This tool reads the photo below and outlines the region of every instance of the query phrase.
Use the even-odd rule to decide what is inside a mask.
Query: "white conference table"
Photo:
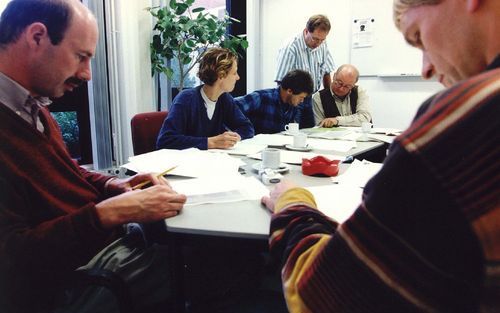
[[[259,199],[234,202],[196,205],[185,207],[179,215],[165,220],[166,237],[168,242],[169,251],[171,258],[170,276],[173,286],[174,312],[181,313],[185,312],[184,281],[184,262],[182,252],[182,247],[189,239],[201,236],[207,238],[212,237],[233,239],[254,240],[265,243],[266,248],[270,227],[271,213],[261,203]],[[307,176],[302,174],[300,165],[289,165],[289,171],[283,174],[284,179],[290,179],[299,185],[308,187],[332,184],[331,177],[317,177]],[[323,154],[333,154],[343,156],[352,156],[358,158],[363,158],[363,154],[369,153],[376,149],[383,149],[385,154],[386,143],[371,141],[367,142],[358,142],[356,147],[345,153],[317,150],[312,152]],[[243,157],[245,175],[258,175],[252,168],[252,164],[260,160]],[[340,174],[347,168],[349,164],[340,164]],[[275,185],[268,185],[271,190]]]
[[[204,204],[185,207],[179,215],[165,220],[166,230],[170,233],[201,235],[255,239],[268,239],[271,213],[261,204],[259,200],[248,200],[235,202],[208,204]],[[297,165],[289,165],[290,170],[283,174],[284,179],[290,180],[301,186],[307,187],[325,185],[332,183],[330,177],[314,177],[303,175],[301,171],[301,166]],[[333,152],[337,155],[357,157],[378,148],[383,148],[385,143],[377,142],[358,142],[357,147],[352,149],[346,153]],[[246,164],[244,167],[245,175],[258,175],[250,166],[259,160],[244,157],[243,159]],[[324,153],[332,154],[332,151],[312,150],[316,153]],[[340,171],[343,171],[348,165],[341,164]],[[269,185],[269,189],[273,189],[274,185]]]

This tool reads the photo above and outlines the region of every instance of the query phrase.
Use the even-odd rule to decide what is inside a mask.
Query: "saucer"
[[[278,173],[283,173],[288,171],[289,170],[289,166],[287,164],[283,163],[281,163],[279,168],[273,170]],[[257,162],[252,165],[252,169],[258,172],[258,171],[262,169],[262,162]]]
[[[291,144],[286,144],[285,147],[287,149],[295,151],[300,151],[305,152],[313,150],[313,148],[308,144],[304,147],[295,147]]]
[[[292,132],[285,130],[280,132],[282,133],[281,134],[289,136],[293,136],[299,134],[300,132],[301,131],[296,132]]]

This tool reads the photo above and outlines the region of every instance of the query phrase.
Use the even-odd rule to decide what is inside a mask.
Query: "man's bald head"
[[[50,40],[52,44],[56,45],[61,42],[75,15],[87,18],[93,14],[79,1],[75,0],[13,0],[7,5],[0,18],[0,48],[4,48],[10,44],[16,42],[25,29],[30,25],[37,22],[44,24],[47,29]]]

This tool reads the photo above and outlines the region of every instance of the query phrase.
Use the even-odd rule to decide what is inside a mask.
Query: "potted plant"
[[[227,48],[237,53],[238,49],[244,49],[248,48],[248,42],[243,38],[226,34],[227,27],[234,21],[240,22],[226,14],[221,20],[201,7],[190,9],[195,0],[171,0],[167,6],[159,7],[150,7],[146,9],[157,19],[153,29],[156,33],[153,37],[151,48],[152,73],[164,73],[169,79],[173,79],[173,67],[177,66],[179,77],[178,90],[182,90],[187,75],[199,61],[202,55],[209,47],[216,46]]]

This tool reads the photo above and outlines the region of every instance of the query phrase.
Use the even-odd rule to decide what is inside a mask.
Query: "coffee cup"
[[[299,132],[299,124],[297,123],[290,123],[286,125],[285,126],[285,130],[289,133],[294,134]]]
[[[279,149],[271,148],[267,148],[263,150],[262,150],[261,154],[262,162],[262,167],[263,169],[267,168],[272,169],[278,169],[280,166],[280,151]]]
[[[304,133],[299,132],[293,136],[293,147],[298,148],[305,148],[307,145],[307,135]]]

